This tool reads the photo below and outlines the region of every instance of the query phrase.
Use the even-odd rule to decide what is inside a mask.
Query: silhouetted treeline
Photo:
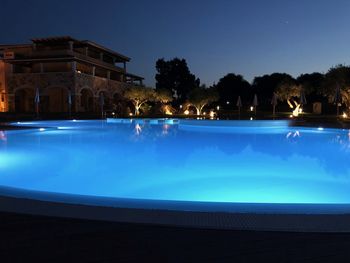
[[[243,106],[251,104],[255,93],[258,97],[259,107],[262,109],[271,107],[271,101],[274,91],[279,95],[279,104],[287,106],[286,100],[292,99],[298,100],[301,90],[305,93],[309,107],[315,102],[332,105],[338,87],[341,92],[341,100],[344,110],[348,110],[350,106],[350,66],[339,65],[330,68],[326,74],[316,72],[309,74],[302,74],[296,78],[286,73],[273,73],[255,77],[250,84],[242,75],[230,73],[219,79],[217,83],[208,88],[214,88],[218,92],[219,101],[215,103],[226,109],[234,109],[239,95],[242,100]],[[170,60],[159,59],[156,63],[156,89],[167,89],[171,91],[174,97],[173,104],[178,105],[183,103],[187,100],[191,90],[200,87],[200,80],[195,75],[191,73],[185,59],[174,58]]]

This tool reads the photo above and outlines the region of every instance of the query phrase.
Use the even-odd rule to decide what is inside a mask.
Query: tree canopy
[[[342,65],[338,65],[336,66],[331,68],[325,75],[325,81],[322,90],[322,94],[328,98],[330,103],[334,100],[335,92],[338,86],[340,88],[341,98],[343,102],[346,106],[347,107],[347,111],[350,111],[350,67],[348,66]]]
[[[167,89],[157,89],[155,93],[156,101],[157,101],[163,104],[166,104],[172,101],[173,99],[171,91]]]
[[[208,88],[204,85],[200,86],[193,89],[192,89],[189,94],[189,104],[195,107],[197,112],[197,115],[201,115],[202,113],[203,108],[207,105],[218,100],[219,98],[218,94],[216,89],[212,87]]]
[[[273,93],[277,91],[277,89],[281,84],[281,83],[290,81],[294,78],[288,74],[284,73],[275,73],[268,75],[268,74],[254,78],[252,84],[253,92],[259,96],[260,103],[264,105],[270,105],[271,99],[273,95]]]
[[[322,87],[324,84],[325,77],[324,74],[319,73],[315,72],[316,73],[306,74],[302,74],[298,76],[296,80],[298,83],[303,89],[304,90],[306,95],[312,100],[322,100]]]
[[[248,81],[245,80],[242,75],[238,75],[231,73],[229,73],[219,80],[219,81],[216,86],[219,97],[219,103],[224,107],[232,107],[232,105],[228,104],[227,106],[227,101],[232,104],[232,103],[236,103],[238,96],[241,96],[242,100],[245,101],[249,100],[252,95],[251,91],[251,87]]]
[[[298,84],[296,80],[290,76],[285,78],[280,82],[275,91],[276,94],[279,100],[284,101],[286,101],[290,107],[291,108],[295,108],[298,104],[296,100],[296,98],[300,97],[300,94],[301,88]]]
[[[125,90],[124,95],[125,98],[131,101],[135,108],[135,115],[139,115],[141,106],[142,106],[147,102],[155,101],[156,99],[156,94],[154,89],[149,88],[141,86],[132,86]]]
[[[193,88],[199,87],[200,81],[195,75],[191,73],[188,67],[185,59],[175,58],[167,61],[162,58],[157,60],[156,65],[156,69],[157,73],[155,77],[156,81],[156,90],[163,89],[169,90],[174,98],[179,103],[183,103],[188,97],[188,95]]]

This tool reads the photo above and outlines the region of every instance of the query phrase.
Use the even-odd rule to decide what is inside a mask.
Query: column
[[[110,73],[111,73],[108,69],[107,74],[107,79],[110,79]]]
[[[40,73],[44,73],[44,64],[42,63],[38,64],[40,65]]]
[[[76,61],[72,61],[74,62],[71,62],[71,67],[73,72],[76,72]]]
[[[72,41],[70,41],[68,42],[69,46],[69,50],[73,51],[73,46],[74,42]]]
[[[80,112],[81,102],[81,94],[75,94],[73,95],[72,93],[72,99],[73,103],[72,112]]]
[[[96,68],[94,65],[92,68],[92,76],[95,76]]]
[[[85,47],[84,50],[85,55],[88,56],[88,47]]]
[[[103,61],[103,54],[104,53],[100,52],[100,60]]]
[[[8,94],[8,111],[11,112],[15,112],[15,94]]]

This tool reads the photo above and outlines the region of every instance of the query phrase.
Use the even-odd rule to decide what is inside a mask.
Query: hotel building
[[[142,85],[143,78],[127,72],[127,64],[130,58],[88,40],[77,40],[68,36],[54,37],[31,39],[32,44],[0,45],[0,112],[30,113],[35,111],[35,101],[39,95],[39,103],[40,111],[46,113],[69,112],[86,112],[91,113],[100,111],[102,105],[106,109],[112,109],[114,103],[120,99],[124,90],[133,85]]]

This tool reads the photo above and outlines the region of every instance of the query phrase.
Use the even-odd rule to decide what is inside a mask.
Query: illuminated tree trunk
[[[139,114],[139,108],[141,108],[137,105],[135,105],[135,115],[138,116]]]
[[[204,105],[196,105],[198,106],[194,105],[193,105],[196,109],[197,115],[201,115],[202,113],[202,111],[204,107],[206,104],[202,104]]]
[[[141,106],[147,101],[140,101],[142,102],[138,101],[134,101],[135,113],[133,113],[137,116],[139,115]]]
[[[197,107],[196,106],[197,115],[200,115],[200,109]]]

